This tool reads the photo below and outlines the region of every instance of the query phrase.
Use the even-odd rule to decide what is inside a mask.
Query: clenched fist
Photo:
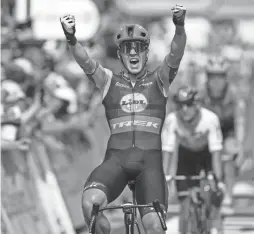
[[[171,9],[173,14],[173,23],[177,26],[184,26],[185,21],[186,9],[185,7],[184,9],[184,7],[180,5],[177,5],[175,6]]]
[[[76,31],[75,26],[75,17],[73,15],[67,14],[61,17],[60,16],[60,21],[65,35],[69,44],[74,45],[75,45],[77,40],[76,41],[75,34]]]

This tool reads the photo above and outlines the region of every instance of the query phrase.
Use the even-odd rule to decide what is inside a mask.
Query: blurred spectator
[[[155,69],[164,58],[169,50],[170,47],[169,40],[166,39],[166,29],[164,23],[162,19],[154,19],[149,25],[148,30],[150,34],[151,42],[149,50],[149,64],[148,64],[151,69]]]

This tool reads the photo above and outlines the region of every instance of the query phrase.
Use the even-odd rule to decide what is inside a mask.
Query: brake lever
[[[93,203],[93,207],[91,213],[91,220],[89,226],[89,233],[90,233],[94,234],[95,232],[96,217],[97,217],[99,210],[99,204],[95,203],[94,205]]]
[[[160,221],[163,231],[166,231],[167,229],[166,223],[165,221],[163,209],[162,209],[158,200],[154,200],[156,201],[153,201],[153,206],[160,220]]]

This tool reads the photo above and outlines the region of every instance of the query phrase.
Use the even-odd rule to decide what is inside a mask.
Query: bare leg
[[[106,207],[107,203],[107,199],[105,193],[101,190],[94,188],[96,189],[89,189],[83,192],[82,201],[82,209],[84,218],[87,225],[89,225],[91,217],[91,213],[93,205],[94,204],[96,203],[100,205],[100,208]],[[110,234],[110,228],[111,230],[110,224],[108,220],[103,213],[100,213],[97,218],[96,221],[96,225],[95,230],[96,228],[96,234]]]

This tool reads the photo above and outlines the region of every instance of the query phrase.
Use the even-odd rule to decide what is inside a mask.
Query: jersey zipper
[[[131,83],[132,89],[133,102],[132,106],[133,110],[132,108],[132,122],[133,134],[132,143],[132,147],[135,147],[135,130],[134,121],[135,117],[134,106],[134,99],[135,95],[134,97],[134,92],[135,84],[133,88],[132,84]]]

